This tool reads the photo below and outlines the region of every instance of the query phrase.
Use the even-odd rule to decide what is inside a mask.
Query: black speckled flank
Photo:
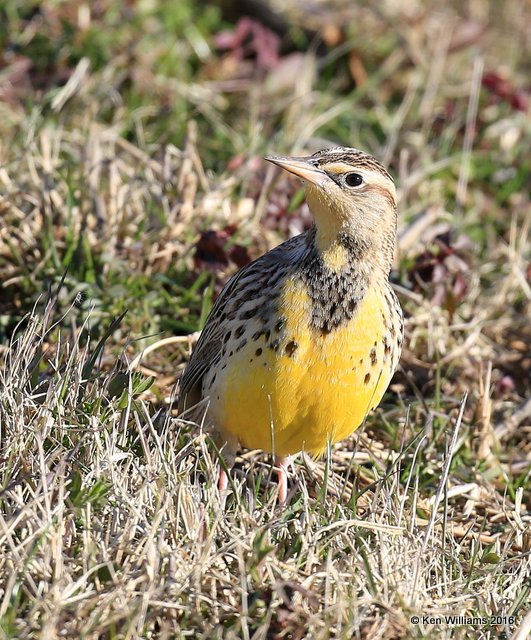
[[[349,256],[346,266],[338,271],[334,271],[328,268],[318,250],[312,241],[308,254],[300,266],[299,274],[305,285],[312,303],[312,312],[311,325],[325,336],[341,325],[347,322],[353,317],[360,302],[363,298],[368,288],[368,277],[360,273],[357,261],[364,255],[366,248],[350,236],[342,235],[339,239],[341,244],[347,249]]]
[[[296,351],[298,347],[298,343],[294,340],[292,340],[287,343],[285,348],[285,352],[288,357],[292,357]]]

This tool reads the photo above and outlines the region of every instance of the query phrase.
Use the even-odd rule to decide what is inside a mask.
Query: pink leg
[[[224,465],[220,463],[220,467],[218,479],[218,491],[222,508],[224,508],[226,500],[229,483],[229,474],[234,464],[235,458],[235,453],[234,455],[235,448],[230,445],[233,443],[230,443],[225,440],[219,447],[219,452],[221,455],[225,464]]]
[[[228,475],[224,468],[222,466],[220,469],[218,483],[218,490],[220,494],[227,490],[228,486]]]
[[[288,468],[291,462],[289,455],[285,457],[275,457],[275,463],[277,474],[279,488],[278,497],[278,501],[280,506],[284,506],[286,502],[288,487],[287,489],[288,472]]]

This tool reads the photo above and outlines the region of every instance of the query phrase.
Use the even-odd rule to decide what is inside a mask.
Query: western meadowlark
[[[322,150],[308,157],[267,157],[271,162],[301,178],[306,186],[306,198],[314,219],[313,228],[285,242],[249,264],[230,279],[214,305],[181,380],[180,411],[184,411],[202,402],[206,425],[215,433],[229,470],[238,447],[258,448],[274,454],[277,465],[280,503],[285,502],[287,490],[286,457],[302,450],[318,457],[330,444],[345,438],[360,426],[368,412],[378,405],[397,366],[402,348],[403,320],[401,308],[388,280],[395,247],[397,219],[396,191],[390,174],[370,155],[356,149],[339,147]],[[221,470],[219,485],[221,491],[227,486],[227,475]]]

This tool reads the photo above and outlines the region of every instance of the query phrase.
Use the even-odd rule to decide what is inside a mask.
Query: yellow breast
[[[261,335],[257,340],[250,340],[227,359],[209,389],[203,389],[210,399],[209,414],[222,433],[237,438],[243,446],[262,449],[280,455],[287,455],[303,450],[317,456],[325,451],[328,444],[342,440],[360,426],[368,412],[378,404],[389,383],[398,359],[395,322],[389,299],[391,294],[386,285],[372,284],[359,304],[354,317],[327,334],[310,327],[311,300],[300,282],[288,279],[283,285],[278,314],[283,319],[281,336]]]

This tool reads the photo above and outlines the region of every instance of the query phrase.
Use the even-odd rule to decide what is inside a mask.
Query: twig
[[[475,58],[471,84],[471,88],[466,119],[466,125],[463,144],[463,150],[456,193],[457,209],[456,213],[460,214],[465,204],[470,170],[470,163],[473,143],[475,135],[475,129],[477,114],[481,81],[484,65],[484,61],[482,57]]]
[[[187,343],[190,345],[199,339],[200,332],[195,332],[186,336],[175,336],[162,339],[148,346],[139,353],[133,360],[130,365],[129,370],[132,371],[137,368],[143,357],[163,346],[176,343]]]
[[[445,490],[451,464],[456,447],[459,432],[465,409],[467,397],[468,393],[465,393],[462,400],[452,436],[452,438],[436,495],[429,523],[425,532],[421,551],[416,560],[412,588],[411,601],[410,606],[414,609],[416,605],[416,600],[417,584],[420,571],[421,560],[425,555],[429,539],[432,533],[437,515],[438,508]]]

